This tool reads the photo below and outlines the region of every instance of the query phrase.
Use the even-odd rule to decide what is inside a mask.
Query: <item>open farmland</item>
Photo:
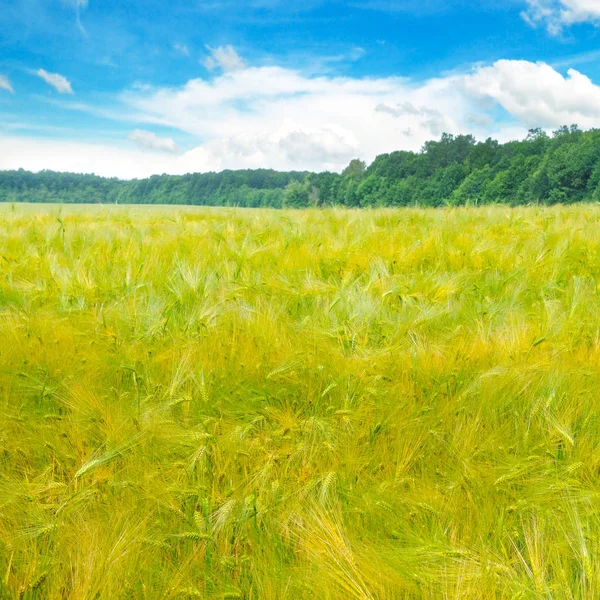
[[[250,600],[599,598],[600,591],[600,208],[591,205],[533,208],[281,211],[150,207],[4,206],[0,207],[0,598],[97,599],[237,598]]]

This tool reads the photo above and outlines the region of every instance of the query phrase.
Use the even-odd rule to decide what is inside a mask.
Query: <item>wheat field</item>
[[[286,211],[147,207],[78,207],[7,205],[0,207],[0,598],[21,599],[411,599],[600,599],[600,207],[361,210]]]

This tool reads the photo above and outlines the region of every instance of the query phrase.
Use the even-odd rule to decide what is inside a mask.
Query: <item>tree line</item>
[[[288,208],[337,205],[354,207],[473,205],[499,203],[514,205],[531,203],[550,204],[600,200],[600,130],[583,131],[575,125],[561,127],[550,135],[540,128],[530,130],[526,139],[502,144],[491,138],[478,143],[473,136],[444,134],[439,140],[426,142],[420,152],[400,151],[379,155],[370,166],[355,158],[342,173],[279,172],[265,169],[198,173],[179,176],[157,175],[144,179],[127,181],[90,175],[52,172],[0,171],[0,202],[129,203]]]

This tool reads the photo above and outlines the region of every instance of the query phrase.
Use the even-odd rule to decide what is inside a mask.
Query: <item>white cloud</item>
[[[177,154],[180,152],[179,148],[175,141],[171,138],[162,138],[153,132],[137,129],[129,134],[129,140],[134,141],[140,148],[156,151]]]
[[[0,143],[0,167],[53,168],[131,177],[165,172],[174,174],[211,170],[264,167],[281,169],[342,170],[356,156],[369,162],[378,154],[401,149],[418,150],[425,142],[443,133],[473,133],[479,140],[492,136],[502,141],[524,137],[529,127],[553,128],[565,124],[577,123],[583,127],[600,127],[600,87],[575,69],[564,76],[545,63],[501,60],[489,66],[477,66],[470,71],[418,82],[398,77],[360,78],[307,75],[291,69],[273,66],[245,67],[207,79],[194,79],[176,88],[136,86],[116,97],[109,111],[75,103],[60,103],[66,107],[86,111],[117,121],[167,127],[185,132],[186,137],[198,140],[196,148],[177,154],[175,141],[138,128],[130,137],[142,148],[116,148],[113,154],[105,145],[22,141],[5,153]],[[57,151],[49,150],[54,143]]]
[[[3,76],[5,75],[0,75],[0,89],[8,91],[14,94],[14,90],[8,78],[9,77]]]
[[[81,10],[88,8],[88,0],[63,0],[66,4],[71,5],[75,9],[76,21],[77,26],[81,33],[86,37],[87,33],[81,22]]]
[[[302,167],[308,163],[319,163],[336,162],[347,163],[349,158],[359,151],[358,142],[349,132],[342,130],[335,132],[336,127],[331,126],[326,128],[311,130],[296,130],[280,136],[276,144],[290,162]]]
[[[465,77],[465,87],[468,92],[476,96],[493,100],[525,125],[533,127],[538,126],[552,127],[575,123],[585,128],[600,127],[600,87],[594,84],[588,77],[573,69],[564,77],[550,66],[544,63],[533,63],[525,61],[500,60],[491,66],[480,68],[472,74]]]
[[[379,104],[374,109],[378,112],[389,114],[396,117],[411,116],[424,118],[423,123],[429,130],[433,136],[437,137],[443,133],[445,129],[446,121],[443,114],[438,110],[425,106],[417,108],[409,102],[404,102],[395,106],[389,106],[386,104]]]
[[[34,171],[45,169],[83,173],[95,173],[101,176],[127,178],[139,178],[166,172],[180,174],[186,172],[186,163],[181,162],[179,157],[175,155],[155,153],[105,144],[82,143],[82,142],[41,138],[6,136],[0,135],[0,170],[22,168]],[[199,161],[196,168],[188,168],[189,171],[213,169],[213,164]]]
[[[210,53],[210,56],[203,61],[204,66],[211,71],[219,67],[222,71],[227,72],[243,69],[245,65],[243,60],[231,45],[215,47],[206,46]]]
[[[184,44],[176,43],[173,46],[174,50],[179,53],[185,56],[189,56],[190,52],[188,46]]]
[[[590,22],[596,24],[600,24],[600,2],[597,0],[527,0],[528,8],[522,14],[523,18],[532,26],[544,25],[552,35],[556,35],[560,34],[565,26],[571,25],[579,23]]]
[[[39,69],[34,73],[51,86],[55,88],[57,92],[65,94],[72,94],[74,93],[72,89],[71,84],[68,79],[63,76],[59,74],[53,73],[49,73],[43,69]]]
[[[282,169],[296,168],[341,170],[350,159],[359,155],[368,161],[378,154],[402,148],[419,149],[425,141],[446,131],[456,133],[472,129],[465,122],[465,115],[477,112],[473,99],[464,92],[460,77],[433,79],[419,85],[398,77],[356,79],[344,77],[308,76],[296,71],[279,67],[249,67],[220,75],[211,80],[195,79],[181,87],[129,91],[121,97],[127,109],[138,121],[177,128],[204,140],[202,147],[221,168],[265,166]]]

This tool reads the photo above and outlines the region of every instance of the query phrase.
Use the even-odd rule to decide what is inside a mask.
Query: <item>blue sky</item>
[[[104,0],[0,0],[0,168],[56,169],[128,177],[230,168],[341,169],[355,155],[370,161],[378,154],[396,149],[419,149],[423,142],[446,132],[473,132],[479,139],[492,135],[502,140],[518,138],[534,125],[549,128],[574,121],[587,128],[600,125],[600,0],[352,0],[245,0],[130,1]]]

